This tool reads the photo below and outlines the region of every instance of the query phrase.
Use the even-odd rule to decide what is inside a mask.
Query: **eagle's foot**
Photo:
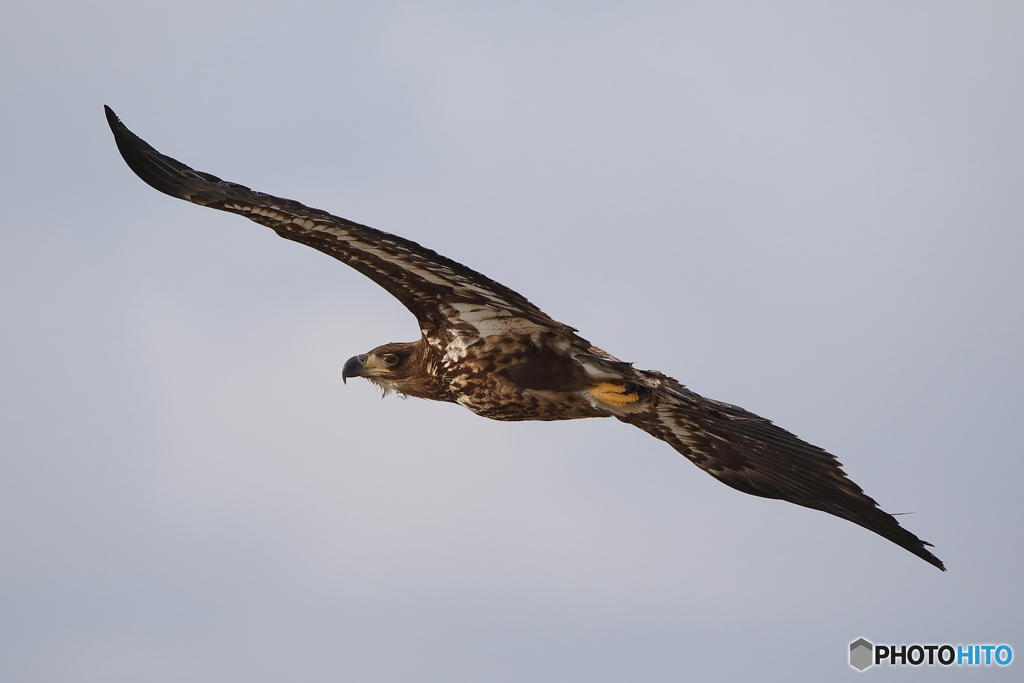
[[[606,382],[602,382],[588,391],[593,398],[617,407],[636,402],[639,398],[639,394],[634,391],[630,392],[628,386]]]

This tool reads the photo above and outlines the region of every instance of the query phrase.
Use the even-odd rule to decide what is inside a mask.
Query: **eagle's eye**
[[[393,354],[387,354],[383,356],[383,361],[386,366],[392,367],[398,364],[399,360],[397,356]]]

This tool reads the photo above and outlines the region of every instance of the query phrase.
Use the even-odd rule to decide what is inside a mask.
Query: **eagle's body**
[[[554,320],[516,292],[472,270],[408,240],[285,199],[263,194],[193,169],[156,151],[126,128],[108,107],[107,117],[123,158],[144,181],[164,193],[209,207],[240,214],[270,228],[286,239],[304,243],[357,269],[395,296],[417,317],[422,337],[416,342],[387,344],[347,361],[342,377],[364,376],[384,390],[425,399],[457,403],[483,417],[508,421],[614,417],[666,442],[721,482],[749,494],[787,501],[841,517],[876,532],[943,570],[943,563],[926,549],[927,544],[905,529],[848,478],[833,455],[741,408],[702,397],[657,371],[641,371],[590,344],[572,328]]]
[[[480,416],[503,421],[540,420],[558,420],[615,416],[637,411],[648,404],[651,394],[648,387],[634,384],[621,385],[621,375],[610,373],[602,365],[611,364],[632,370],[628,365],[617,360],[573,334],[570,340],[540,330],[528,333],[507,332],[497,335],[449,338],[445,335],[412,343],[388,344],[349,361],[343,376],[362,376],[380,386],[385,393],[393,391],[406,396],[458,403]],[[619,397],[620,393],[632,399],[628,404]],[[383,358],[396,358],[391,367]],[[601,377],[619,382],[602,382]]]

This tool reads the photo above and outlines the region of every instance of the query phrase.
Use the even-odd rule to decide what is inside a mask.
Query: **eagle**
[[[342,380],[361,376],[388,393],[458,404],[481,416],[503,421],[548,420],[612,417],[662,440],[717,480],[746,494],[785,501],[834,515],[873,531],[944,571],[944,563],[927,549],[931,545],[905,529],[846,475],[835,456],[741,407],[703,397],[662,372],[638,369],[591,344],[572,327],[556,321],[514,290],[412,241],[282,198],[266,194],[194,169],[156,150],[128,129],[108,106],[104,111],[121,156],[133,172],[157,191],[206,207],[238,214],[269,228],[283,238],[307,245],[356,269],[392,294],[417,318],[421,335],[417,341],[389,343],[350,358],[343,366]]]

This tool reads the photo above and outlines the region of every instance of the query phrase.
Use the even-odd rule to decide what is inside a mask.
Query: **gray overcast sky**
[[[13,2],[0,7],[0,680],[21,682],[508,681],[852,680],[847,644],[860,636],[877,643],[1008,643],[1024,658],[1021,450],[1024,206],[1024,5],[1018,2],[488,2]],[[385,292],[342,264],[242,219],[173,200],[143,185],[120,160],[101,112],[105,102],[155,147],[199,169],[411,238],[508,285],[618,357],[673,375],[700,393],[747,407],[835,453],[865,490],[935,548],[946,575],[872,533],[824,514],[740,494],[714,481],[662,443],[612,420],[502,425],[449,405],[378,397],[367,382],[340,384],[343,360],[384,342],[415,339],[415,320]],[[959,668],[959,678],[1005,680],[1009,672]],[[909,672],[880,667],[867,675],[901,681]]]

